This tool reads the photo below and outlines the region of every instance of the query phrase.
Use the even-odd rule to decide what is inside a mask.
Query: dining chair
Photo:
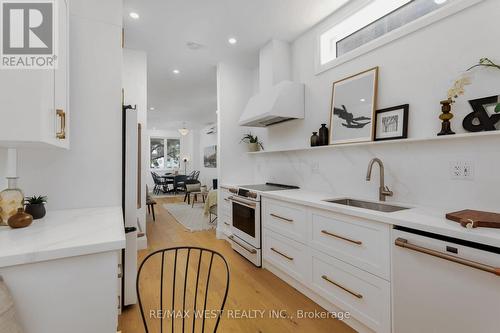
[[[146,333],[181,332],[217,332],[221,318],[228,295],[230,279],[229,267],[225,258],[218,252],[208,249],[197,247],[175,247],[156,251],[148,255],[142,262],[137,273],[136,288],[140,312],[144,327]]]
[[[153,180],[154,183],[153,194],[157,194],[159,193],[160,183],[159,177],[157,173],[155,172],[151,172],[151,173]]]
[[[185,182],[187,178],[187,176],[185,175],[178,175],[174,177],[173,181],[173,185],[174,189],[173,190],[175,194],[177,194],[179,189],[183,191],[185,190]]]

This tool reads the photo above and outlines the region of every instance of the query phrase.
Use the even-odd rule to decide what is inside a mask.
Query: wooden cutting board
[[[446,214],[446,218],[453,221],[460,223],[462,227],[469,228],[478,228],[482,227],[487,228],[500,228],[500,214],[496,213],[480,211],[472,210],[464,210],[460,211]]]

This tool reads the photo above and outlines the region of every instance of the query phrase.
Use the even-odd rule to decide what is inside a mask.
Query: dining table
[[[169,173],[165,173],[167,174],[160,175],[157,177],[165,181],[169,181],[169,180],[173,181],[173,188],[169,190],[168,187],[168,185],[164,186],[163,185],[162,192],[165,193],[177,193],[177,188],[176,177],[179,176],[185,176],[185,174],[177,173],[179,174]]]

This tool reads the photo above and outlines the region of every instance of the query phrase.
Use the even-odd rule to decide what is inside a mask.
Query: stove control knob
[[[253,192],[248,192],[247,195],[247,197],[255,199],[257,198],[257,193]]]
[[[235,188],[229,188],[229,191],[232,193],[237,194],[238,192],[239,191]]]

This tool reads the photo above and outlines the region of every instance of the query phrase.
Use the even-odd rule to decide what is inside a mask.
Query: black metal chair
[[[159,176],[156,172],[151,172],[155,186],[154,185],[153,193],[157,195],[160,194],[160,191],[164,193],[168,193],[168,186],[174,184],[174,180],[170,180],[163,176]]]
[[[187,178],[187,176],[185,175],[176,175],[173,180],[173,184],[174,188],[173,191],[177,194],[179,190],[184,191],[185,187],[185,182]]]
[[[172,333],[178,328],[177,332],[195,331],[197,326],[204,333],[206,328],[213,326],[213,333],[217,331],[228,295],[230,278],[229,267],[224,257],[216,251],[197,247],[175,247],[157,251],[150,254],[144,259],[139,268],[137,276],[136,287],[140,311],[146,333],[153,332],[166,332],[169,319]],[[141,285],[147,287],[149,295],[158,295],[159,304],[155,301],[150,302],[151,306],[145,310],[146,302],[141,293]],[[141,279],[143,271],[151,261],[151,273]],[[159,293],[151,293],[150,289],[158,281]],[[206,316],[207,311],[211,314],[215,312],[218,316],[210,317]],[[213,293],[209,292],[210,286],[218,288]],[[165,287],[171,287],[171,293],[165,293]],[[177,274],[185,281],[176,281]],[[182,314],[180,318],[167,314]],[[207,304],[212,304],[213,308],[207,310]],[[146,315],[149,315],[150,321],[146,320]],[[176,295],[177,288],[180,293]],[[211,270],[215,266],[213,274]],[[158,315],[152,317],[152,313]]]

